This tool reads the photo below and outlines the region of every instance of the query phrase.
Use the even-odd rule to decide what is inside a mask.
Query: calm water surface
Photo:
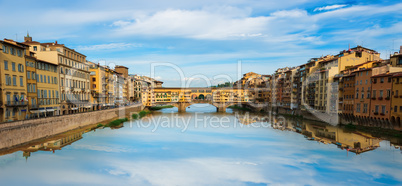
[[[229,108],[227,113],[215,113],[215,106],[198,105],[201,107],[191,106],[187,113],[178,114],[176,108],[168,109],[158,112],[132,123],[126,123],[124,127],[119,129],[101,129],[71,135],[62,139],[40,143],[24,150],[0,156],[0,177],[1,185],[38,185],[49,184],[66,185],[77,184],[120,185],[124,184],[139,185],[273,185],[281,184],[310,185],[402,185],[402,153],[393,143],[372,137],[368,134],[356,133],[346,133],[340,128],[293,121],[281,126],[272,125],[255,119],[239,119]],[[73,141],[64,145],[60,144],[67,141]],[[220,127],[218,121],[223,122]],[[345,146],[349,146],[349,152]]]

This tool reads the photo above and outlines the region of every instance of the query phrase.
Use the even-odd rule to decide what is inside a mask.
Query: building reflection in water
[[[81,139],[82,139],[82,135],[87,132],[92,131],[88,129],[88,130],[76,132],[71,133],[63,135],[61,138],[44,142],[39,144],[33,145],[23,150],[23,155],[27,160],[31,155],[31,153],[39,151],[52,151],[54,154],[56,150],[60,150],[64,147],[73,143]]]
[[[371,134],[358,131],[349,131],[342,127],[329,125],[325,123],[316,121],[306,120],[287,118],[281,116],[277,117],[276,116],[268,117],[264,115],[255,115],[247,113],[235,113],[236,117],[241,124],[249,125],[253,123],[260,122],[268,122],[273,129],[291,131],[304,135],[307,140],[313,140],[325,144],[332,144],[338,146],[338,148],[352,152],[358,154],[373,150],[379,147],[382,139],[375,137]],[[392,140],[391,138],[390,142],[391,146],[397,149],[401,149],[402,154],[401,144],[400,140]]]
[[[371,134],[358,131],[348,131],[342,127],[329,125],[322,122],[307,120],[301,120],[283,117],[249,114],[248,112],[244,113],[235,112],[235,116],[240,124],[249,125],[259,122],[263,122],[269,125],[276,130],[290,131],[301,134],[308,140],[313,140],[325,144],[332,144],[343,150],[346,150],[358,154],[373,150],[379,147],[382,139],[375,137]],[[83,138],[83,134],[92,131],[92,129],[88,129],[83,131],[71,132],[62,135],[58,138],[30,146],[23,150],[23,155],[27,160],[31,155],[31,153],[39,151],[52,151],[54,154],[56,150],[60,150],[64,147],[73,143]],[[401,146],[402,142],[402,139],[398,138],[388,139],[393,148],[402,150]]]

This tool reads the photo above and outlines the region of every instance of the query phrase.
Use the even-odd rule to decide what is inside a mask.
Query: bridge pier
[[[178,106],[178,112],[186,112],[186,106],[187,108],[186,104],[182,103],[179,103]]]
[[[219,112],[226,112],[226,107],[222,106],[224,107],[216,107],[218,113]]]

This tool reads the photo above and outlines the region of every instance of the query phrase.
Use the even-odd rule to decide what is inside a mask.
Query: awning
[[[92,108],[92,106],[85,106],[85,108]]]
[[[71,108],[71,110],[78,110],[78,108]]]
[[[46,109],[47,112],[52,112],[56,110],[53,109]]]
[[[39,113],[43,111],[38,110],[31,110],[28,112],[35,113]]]

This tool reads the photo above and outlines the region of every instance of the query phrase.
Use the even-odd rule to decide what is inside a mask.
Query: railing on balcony
[[[28,102],[24,101],[25,102],[17,101],[7,101],[6,104],[6,106],[27,106],[28,104]]]

